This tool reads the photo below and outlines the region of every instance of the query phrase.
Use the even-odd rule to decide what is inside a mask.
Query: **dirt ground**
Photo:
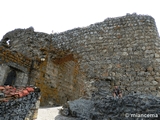
[[[58,114],[59,110],[57,110],[63,107],[53,107],[51,108],[39,108],[38,113],[37,119],[35,120],[55,120],[55,118]]]

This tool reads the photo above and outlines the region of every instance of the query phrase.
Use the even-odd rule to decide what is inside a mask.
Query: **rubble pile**
[[[0,86],[0,120],[22,120],[26,119],[31,120],[34,118],[32,117],[36,118],[35,114],[37,114],[38,108],[40,103],[39,98],[40,100],[40,89],[35,87],[22,87],[18,88],[10,86]]]
[[[154,119],[154,120],[158,119],[159,116],[160,118],[160,98],[149,95],[131,94],[133,95],[128,95],[123,97],[123,98],[103,97],[99,98],[97,97],[96,99],[94,98],[88,100],[84,99],[79,99],[74,101],[70,101],[64,105],[60,112],[61,115],[57,116],[56,119],[57,120],[61,120],[62,117],[63,119],[64,120],[72,120],[73,118],[77,120],[126,120],[131,119],[129,120],[136,119],[128,115],[133,114],[151,114],[154,116],[148,118],[150,119]]]

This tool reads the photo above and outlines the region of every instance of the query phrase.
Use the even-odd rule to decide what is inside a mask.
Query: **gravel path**
[[[51,108],[39,108],[38,113],[37,119],[35,120],[55,120],[55,118],[58,114],[60,108],[63,108],[61,107],[53,107]]]

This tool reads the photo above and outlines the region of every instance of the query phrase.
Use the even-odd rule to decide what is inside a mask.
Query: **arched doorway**
[[[16,71],[15,70],[11,70],[8,74],[5,82],[4,85],[14,85],[16,80],[17,74],[16,76]]]

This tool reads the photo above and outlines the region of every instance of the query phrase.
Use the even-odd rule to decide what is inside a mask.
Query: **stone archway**
[[[8,74],[6,79],[4,83],[4,85],[14,85],[16,80],[17,75],[15,70],[12,69]]]

